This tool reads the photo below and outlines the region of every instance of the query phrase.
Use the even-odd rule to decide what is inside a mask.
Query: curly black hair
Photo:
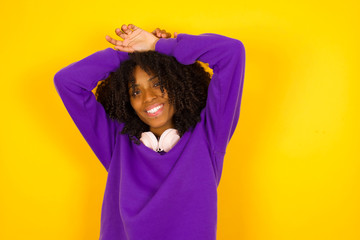
[[[101,103],[110,118],[125,123],[121,134],[128,134],[129,138],[139,145],[142,132],[149,131],[149,126],[142,122],[130,104],[129,83],[134,84],[134,70],[137,65],[148,74],[153,73],[157,75],[160,81],[160,88],[163,94],[165,88],[168,94],[169,103],[174,105],[176,111],[173,116],[173,123],[179,134],[181,136],[200,121],[200,113],[206,104],[208,87],[212,76],[203,68],[199,62],[188,65],[184,65],[178,62],[175,57],[170,56],[154,51],[149,51],[145,52],[137,52],[129,53],[129,59],[123,62],[115,72],[111,72],[109,76],[98,85],[95,94],[97,101]]]

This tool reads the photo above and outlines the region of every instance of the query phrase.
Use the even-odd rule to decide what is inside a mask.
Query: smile
[[[147,111],[146,112],[148,116],[153,117],[159,115],[163,110],[163,108],[164,104],[160,104],[162,105],[159,105]]]

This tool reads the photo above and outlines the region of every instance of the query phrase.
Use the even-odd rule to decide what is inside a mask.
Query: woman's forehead
[[[132,78],[130,78],[128,83],[129,87],[133,85],[135,86],[144,85],[149,83],[158,77],[157,76],[157,75],[149,71],[149,73],[148,73],[140,67],[138,66],[136,66],[133,72],[133,74]]]

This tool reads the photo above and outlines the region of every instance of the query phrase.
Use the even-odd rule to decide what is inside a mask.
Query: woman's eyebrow
[[[158,75],[156,75],[148,79],[148,81],[152,81],[154,79],[158,77]]]
[[[158,77],[158,75],[156,75],[148,79],[148,81],[151,81]],[[135,87],[140,85],[137,84],[133,84],[130,86],[134,86]]]

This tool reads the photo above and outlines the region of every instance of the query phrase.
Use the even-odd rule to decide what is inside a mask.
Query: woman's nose
[[[151,89],[144,91],[143,98],[144,96],[144,102],[150,102],[155,98],[157,97],[155,91],[154,91]]]

